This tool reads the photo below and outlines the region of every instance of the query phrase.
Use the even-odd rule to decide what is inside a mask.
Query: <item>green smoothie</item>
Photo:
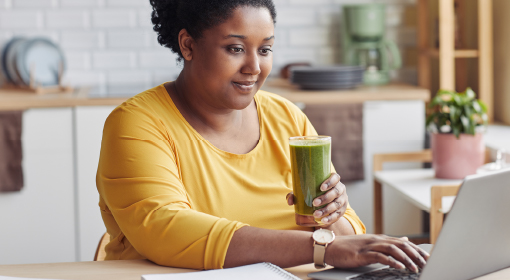
[[[320,185],[330,176],[331,158],[331,138],[327,136],[306,136],[302,137],[291,137],[289,141],[290,147],[291,165],[292,171],[294,199],[297,224],[299,216],[309,216],[306,218],[312,218],[314,211],[325,206],[318,207],[314,207],[312,203],[315,198],[326,192],[320,191]]]

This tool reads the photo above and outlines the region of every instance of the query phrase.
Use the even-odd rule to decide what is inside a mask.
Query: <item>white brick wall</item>
[[[97,10],[93,12],[92,17],[93,26],[97,28],[104,28],[127,27],[136,27],[136,10],[126,9],[121,10],[117,9],[105,9],[103,10]]]
[[[87,11],[77,10],[72,10],[63,9],[59,10],[52,10],[46,12],[46,27],[49,29],[82,29],[90,27],[90,16]]]
[[[43,22],[43,13],[40,11],[26,10],[14,10],[9,9],[0,11],[0,30],[7,30],[24,28],[29,29],[38,29],[42,28]]]
[[[175,68],[176,63],[177,55],[173,53],[168,49],[161,49],[163,50],[144,51],[139,53],[139,64],[140,68],[154,69],[155,68]]]
[[[91,69],[91,60],[90,53],[85,51],[66,51],[65,54],[67,65],[67,69],[70,70],[87,70]]]
[[[100,48],[105,48],[105,36],[104,32],[100,31],[61,31],[61,37],[60,46],[66,49],[85,49],[94,50]]]
[[[152,28],[150,16],[152,10],[148,0],[0,0],[0,44],[2,45],[13,36],[46,36],[61,46],[67,58],[68,70],[65,77],[70,84],[78,86],[93,85],[98,93],[133,94],[139,91],[176,78],[180,68],[175,62],[176,56],[157,43],[156,35]],[[415,5],[416,0],[274,0],[278,14],[275,36],[273,75],[278,75],[281,67],[290,62],[309,62],[317,64],[332,64],[341,62],[340,22],[342,4],[374,3],[387,3],[387,36],[396,41],[400,49],[416,47],[416,31],[414,27],[402,27],[403,15],[406,7]],[[394,78],[412,83],[416,83],[416,68],[411,66],[392,73]]]
[[[107,32],[107,37],[106,46],[110,49],[122,49],[129,48],[142,49],[151,45],[150,39],[153,39],[151,31],[146,29],[125,29],[121,30],[111,30]]]
[[[106,51],[94,52],[92,58],[93,62],[92,64],[94,68],[101,69],[121,69],[132,68],[136,67],[136,53],[128,51],[116,51],[110,50]]]
[[[73,8],[90,8],[99,7],[103,6],[103,1],[101,0],[60,0],[60,6],[66,8],[72,7]]]
[[[144,7],[148,6],[149,1],[139,0],[106,0],[106,6],[111,7]]]
[[[48,8],[57,7],[57,1],[55,0],[12,0],[12,6],[15,8]]]

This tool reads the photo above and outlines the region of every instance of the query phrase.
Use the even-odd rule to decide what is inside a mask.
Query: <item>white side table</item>
[[[431,227],[430,234],[431,244],[435,242],[442,226],[443,219],[443,215],[450,210],[462,180],[436,179],[432,169],[409,169],[407,170],[390,170],[376,171],[374,174],[374,180],[380,184],[375,184],[376,188],[384,184],[400,193],[404,198],[421,209],[430,213],[430,223]],[[377,215],[375,223],[382,225],[382,215]],[[374,203],[382,205],[382,196],[376,197]],[[382,226],[378,229],[382,232]]]

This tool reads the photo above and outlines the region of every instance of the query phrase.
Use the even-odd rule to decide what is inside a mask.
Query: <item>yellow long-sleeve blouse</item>
[[[182,116],[172,101],[164,86],[160,85],[137,95],[116,108],[106,120],[96,181],[100,196],[99,207],[111,240],[106,247],[107,260],[146,258],[161,265],[199,269],[211,269],[222,268],[229,243],[235,231],[246,225],[270,229],[313,230],[295,225],[294,207],[287,205],[286,194],[292,191],[291,172],[288,140],[289,136],[316,135],[316,132],[307,118],[294,104],[274,94],[260,91],[254,96],[258,112],[260,127],[260,139],[256,147],[247,154],[234,154],[220,150],[202,137]],[[365,226],[349,206],[345,215],[357,234],[365,233]]]

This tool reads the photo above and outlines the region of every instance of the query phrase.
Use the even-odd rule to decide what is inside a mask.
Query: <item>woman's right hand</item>
[[[338,236],[333,243],[329,244],[326,250],[325,260],[327,264],[340,268],[350,268],[367,265],[375,263],[381,263],[397,269],[402,269],[406,268],[417,273],[419,268],[423,268],[429,257],[428,253],[405,238],[396,238],[383,235],[366,234],[364,235]]]

